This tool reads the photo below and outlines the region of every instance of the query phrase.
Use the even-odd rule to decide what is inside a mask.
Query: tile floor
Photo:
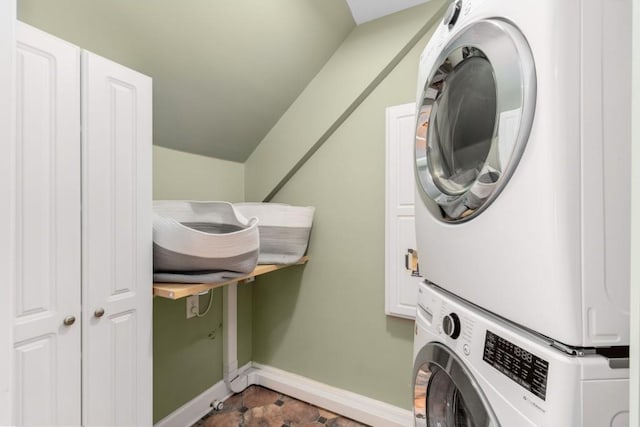
[[[240,393],[232,396],[224,402],[224,408],[221,412],[212,411],[191,427],[316,427],[320,426],[343,427],[367,427],[362,424],[290,397],[259,386],[252,386]]]

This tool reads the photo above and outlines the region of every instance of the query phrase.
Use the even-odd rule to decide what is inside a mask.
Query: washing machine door
[[[486,398],[469,371],[459,357],[441,343],[430,343],[421,349],[416,359],[413,378],[414,402],[414,426],[419,427],[498,427],[499,424]]]
[[[438,56],[421,65],[429,70],[422,94],[418,99],[418,115],[415,144],[415,162],[417,179],[422,196],[428,198],[426,204],[434,216],[445,222],[460,222],[469,220],[482,212],[497,197],[516,167],[525,147],[530,131],[535,110],[536,84],[534,63],[530,49],[524,37],[516,27],[502,20],[480,20],[472,23],[461,30],[446,43]]]

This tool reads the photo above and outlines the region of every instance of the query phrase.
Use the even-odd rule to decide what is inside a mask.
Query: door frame
[[[640,421],[640,409],[638,404],[640,397],[640,264],[636,262],[631,262],[630,285],[631,290],[630,301],[631,308],[630,347],[630,425],[638,425]],[[631,198],[631,260],[638,260],[640,255],[640,125],[637,121],[632,121]],[[631,117],[637,117],[640,113],[640,0],[633,0],[632,9],[632,95],[632,110]]]
[[[13,232],[14,228],[15,196],[14,175],[15,165],[15,122],[14,117],[15,113],[14,82],[16,0],[0,1],[0,95],[0,138],[3,154],[0,158],[0,197],[2,201],[0,205],[0,236],[8,236],[0,240],[0,268],[5,278],[3,282],[3,295],[0,299],[0,425],[13,425],[13,380],[12,376],[13,356],[13,308],[14,268],[13,264],[14,242]]]

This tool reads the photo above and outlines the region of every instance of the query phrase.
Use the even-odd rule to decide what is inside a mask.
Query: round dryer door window
[[[429,343],[419,352],[414,369],[413,387],[414,391],[414,426],[419,427],[498,427],[499,425],[484,395],[471,375],[469,371],[456,355],[439,343]]]
[[[436,203],[427,203],[434,216],[446,222],[459,222],[471,219],[487,208],[503,189],[517,165],[529,136],[535,108],[536,89],[534,64],[528,44],[520,32],[507,22],[495,20],[482,20],[465,27],[446,44],[432,66],[419,102],[415,147],[416,176],[422,194]]]

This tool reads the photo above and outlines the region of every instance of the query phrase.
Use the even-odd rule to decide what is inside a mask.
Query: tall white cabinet
[[[418,284],[423,279],[418,272],[413,273],[410,268],[414,262],[416,245],[414,200],[415,184],[413,172],[413,152],[415,140],[415,103],[409,103],[386,108],[386,133],[385,238],[385,313],[389,315],[411,319],[415,318]]]
[[[15,234],[14,343],[14,417],[16,425],[94,425],[143,426],[152,424],[152,312],[151,151],[152,130],[151,79],[22,23],[17,23],[16,76]]]

